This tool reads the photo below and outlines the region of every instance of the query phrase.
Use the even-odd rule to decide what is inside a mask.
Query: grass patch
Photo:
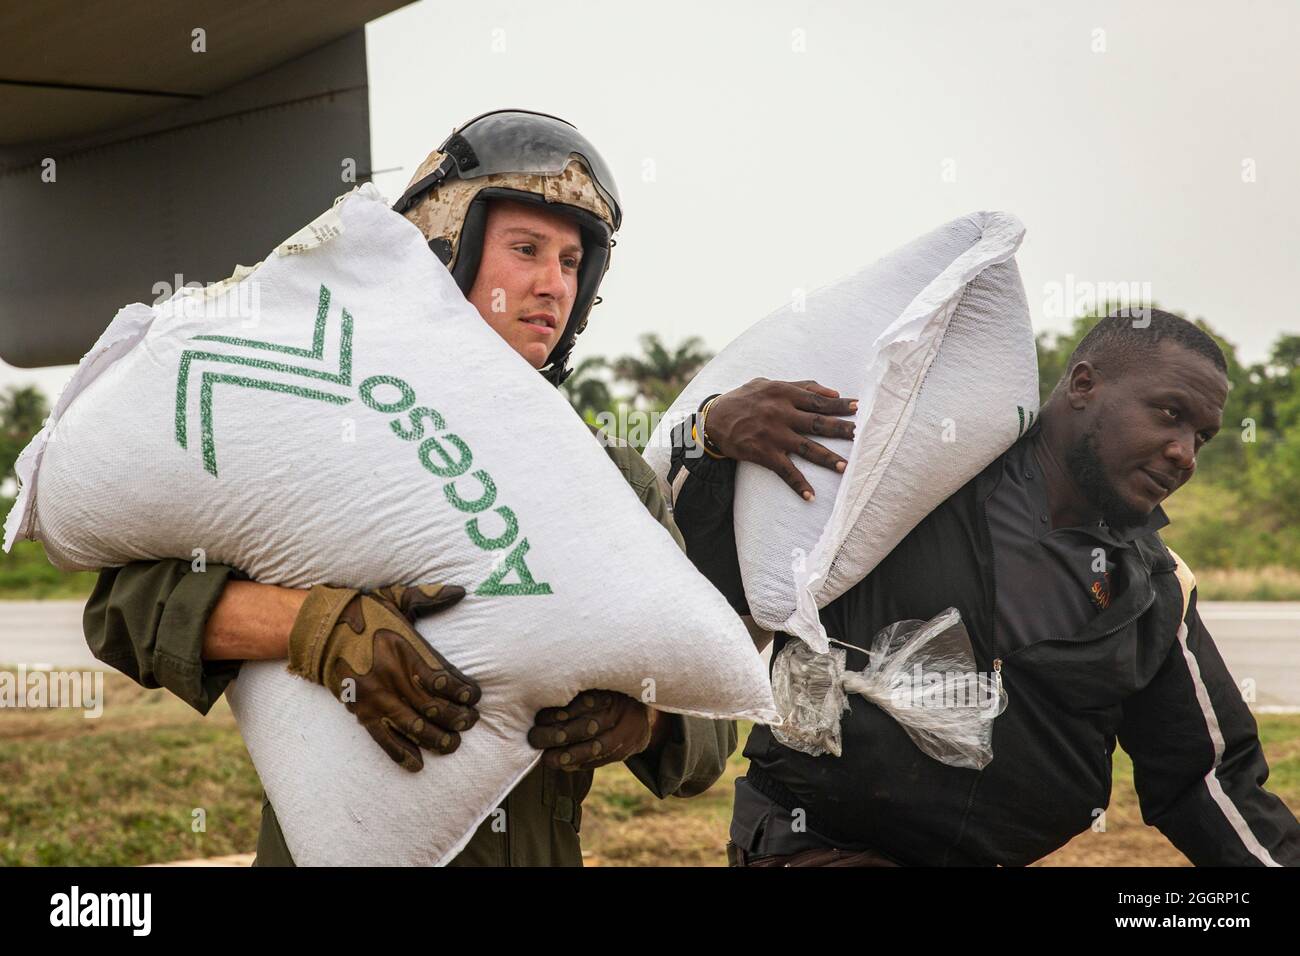
[[[224,700],[204,719],[165,691],[146,691],[119,674],[105,674],[103,716],[88,720],[75,710],[0,710],[0,776],[5,782],[0,798],[0,865],[126,865],[245,852],[255,845],[260,813],[261,787]],[[196,809],[204,811],[206,831],[195,832]]]
[[[1200,600],[1211,601],[1300,601],[1300,570],[1278,566],[1258,568],[1230,569],[1208,568],[1200,571],[1194,567]]]
[[[94,572],[63,572],[51,564],[40,542],[18,541],[10,553],[0,552],[0,599],[21,600],[87,598],[90,594],[97,576]],[[14,498],[0,496],[0,522],[8,515],[14,503]]]
[[[0,599],[19,600],[62,599],[85,599],[91,594],[97,575],[93,572],[64,572],[51,565],[42,546],[39,542],[17,542],[9,554],[0,553]]]
[[[260,820],[261,787],[224,699],[205,719],[166,692],[144,690],[119,674],[105,674],[103,717],[91,721],[72,710],[0,710],[0,861],[8,865],[129,865],[253,852]],[[734,779],[744,774],[746,763],[738,747],[723,776],[708,792],[689,800],[657,800],[620,764],[600,769],[584,806],[582,836],[587,865],[723,865]],[[1114,764],[1114,785],[1104,833],[1085,832],[1039,865],[1186,865],[1187,860],[1156,831],[1141,823],[1129,758],[1117,749]],[[1268,788],[1294,808],[1300,806],[1300,715],[1257,715],[1261,736],[1272,771]],[[194,832],[195,809],[206,812],[206,830]],[[741,749],[750,728],[741,728]]]

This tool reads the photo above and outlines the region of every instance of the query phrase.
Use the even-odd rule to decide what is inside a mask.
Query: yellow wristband
[[[711,451],[707,439],[706,424],[707,415],[713,403],[718,396],[716,396],[704,404],[700,411],[697,421],[698,427],[698,442],[705,452],[715,459],[722,460],[728,457],[722,454]],[[692,434],[697,434],[694,426]]]
[[[699,436],[697,424],[692,424],[692,436],[693,442],[701,448],[706,454],[715,459],[720,460],[725,459],[725,456],[712,452]]]

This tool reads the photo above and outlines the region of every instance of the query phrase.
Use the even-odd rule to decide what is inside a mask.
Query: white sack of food
[[[156,308],[136,304],[122,310],[86,357],[18,467],[22,492],[6,524],[5,548],[19,537],[40,540],[61,569],[93,569],[146,559],[202,557],[242,569],[258,581],[289,586],[448,582],[466,587],[465,600],[419,625],[432,644],[482,686],[481,719],[451,756],[430,755],[418,775],[399,769],[328,690],[288,674],[284,661],[246,664],[227,695],[296,862],[303,864],[438,864],[450,860],[539,757],[525,739],[537,709],[564,704],[583,689],[613,689],[673,712],[713,717],[775,718],[765,671],[742,623],[644,507],[566,400],[488,327],[410,222],[390,210],[371,185],[355,191],[261,264],[207,290],[183,290]]]
[[[923,517],[1008,448],[1032,421],[1038,407],[1036,351],[1027,302],[1014,257],[1025,229],[1013,215],[980,211],[941,226],[864,269],[764,318],[737,338],[699,372],[661,419],[644,456],[662,478],[670,468],[671,430],[712,394],[729,391],[756,377],[795,381],[811,379],[859,400],[855,441],[821,440],[849,462],[842,475],[795,458],[816,493],[811,503],[800,500],[783,480],[766,468],[742,462],[737,470],[734,521],[742,579],[751,612],[761,627],[797,635],[822,652],[828,644],[816,611],[864,578]]]

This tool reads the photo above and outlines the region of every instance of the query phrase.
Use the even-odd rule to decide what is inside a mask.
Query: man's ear
[[[1088,360],[1081,360],[1074,365],[1069,374],[1066,392],[1067,401],[1073,409],[1082,410],[1096,396],[1097,372],[1094,366]]]

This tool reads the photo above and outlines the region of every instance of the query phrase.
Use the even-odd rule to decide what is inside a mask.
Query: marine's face
[[[497,333],[534,368],[542,368],[567,324],[577,291],[579,268],[583,252],[579,228],[573,220],[563,214],[526,204],[492,199],[487,212],[480,265],[468,299]]]
[[[1153,362],[1130,370],[1118,380],[1097,377],[1088,403],[1091,420],[1066,457],[1078,485],[1111,525],[1135,524],[1145,519],[1160,503],[1193,477],[1197,453],[1220,429],[1229,381],[1208,358],[1167,340],[1159,346]]]

